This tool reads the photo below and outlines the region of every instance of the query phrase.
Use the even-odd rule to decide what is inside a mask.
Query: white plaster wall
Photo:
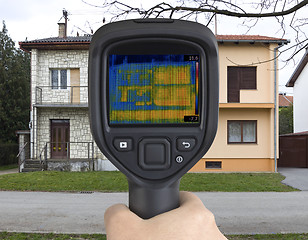
[[[95,169],[93,170],[98,171],[118,171],[118,170],[109,160],[105,159],[96,159],[95,164]]]
[[[294,131],[295,133],[299,132],[308,131],[308,109],[307,105],[308,101],[308,93],[307,95],[308,87],[308,65],[307,63],[305,67],[302,71],[300,75],[296,81],[294,85],[293,91],[294,95],[293,111],[294,121]]]

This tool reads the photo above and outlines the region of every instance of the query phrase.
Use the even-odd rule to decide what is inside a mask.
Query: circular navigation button
[[[183,157],[179,155],[179,156],[176,157],[176,162],[178,163],[182,163],[184,159]]]

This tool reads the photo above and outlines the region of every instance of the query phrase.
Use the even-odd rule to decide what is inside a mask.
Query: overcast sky
[[[76,36],[77,32],[81,35],[97,30],[103,23],[103,19],[105,16],[107,23],[110,19],[110,15],[106,14],[103,9],[90,6],[79,0],[52,0],[48,1],[38,0],[0,0],[0,19],[5,21],[10,37],[17,43],[26,39],[31,40],[57,36],[58,32],[58,21],[63,22],[62,14],[62,10],[65,9],[69,12],[68,35]],[[243,19],[228,18],[219,16],[217,20],[218,24],[218,34],[245,34],[248,28],[242,26]],[[274,37],[282,37],[282,32],[278,30],[279,26],[275,20],[271,19],[261,19],[258,23],[248,34],[264,35]],[[289,78],[295,67],[293,62],[280,71],[280,85],[283,86]],[[290,30],[283,38],[294,41],[294,33]],[[86,0],[87,2],[99,5],[104,1],[101,0]],[[292,94],[292,89],[280,87],[280,91],[285,91]],[[295,64],[300,60],[304,53],[303,50],[296,58]],[[141,3],[150,5],[154,2],[145,0]],[[127,1],[124,2],[138,4],[139,0]],[[214,23],[210,27],[214,32]]]

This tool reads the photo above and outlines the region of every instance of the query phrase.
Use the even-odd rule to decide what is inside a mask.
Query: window
[[[245,90],[252,89],[256,89],[256,67],[228,67],[227,72],[228,92],[228,102],[240,102],[240,90],[247,89]]]
[[[237,143],[257,143],[257,121],[255,120],[244,120],[240,121],[228,120],[227,124],[228,126],[228,144]]]
[[[49,72],[51,72],[51,81],[52,89],[67,89],[67,88],[69,84],[69,70],[63,69],[53,69]]]

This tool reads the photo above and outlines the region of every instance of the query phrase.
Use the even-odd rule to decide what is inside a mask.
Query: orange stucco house
[[[219,121],[217,134],[213,144],[208,152],[194,167],[191,171],[194,172],[214,171],[233,172],[272,172],[276,171],[278,152],[278,138],[279,134],[278,117],[278,111],[279,107],[278,98],[278,48],[283,45],[288,43],[287,40],[256,35],[217,35],[217,39],[219,48],[220,92],[219,103]]]

